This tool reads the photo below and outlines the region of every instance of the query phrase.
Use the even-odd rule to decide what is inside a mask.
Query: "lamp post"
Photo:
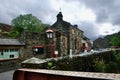
[[[49,49],[49,53],[50,57],[53,57],[53,41],[50,39],[53,39],[53,35],[54,31],[50,28],[49,27],[46,31],[46,34],[49,41],[48,44]]]

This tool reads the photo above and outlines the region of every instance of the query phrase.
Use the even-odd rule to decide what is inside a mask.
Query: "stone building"
[[[6,39],[0,38],[0,72],[6,71],[12,69],[18,68],[20,66],[21,60],[22,60],[24,56],[21,55],[24,55],[24,49],[25,43],[22,43],[24,42],[17,40],[19,39]]]
[[[90,39],[85,36],[83,36],[82,45],[85,45],[88,52],[89,51],[90,51],[92,47],[92,45],[90,41]]]
[[[60,13],[56,16],[57,18],[56,22],[51,26],[51,28],[54,32],[54,36],[53,40],[54,44],[53,42],[54,48],[55,49],[53,50],[58,51],[59,56],[69,55],[70,53],[74,54],[78,53],[81,49],[82,45],[82,41],[83,31],[79,29],[77,25],[71,25],[70,23],[63,20],[63,16],[61,12],[58,12]]]
[[[26,31],[23,31],[20,36],[19,39],[19,40],[24,42],[25,43],[24,52],[24,56],[23,54],[24,58],[28,59],[26,58],[30,58],[34,56],[35,57],[41,58],[45,58],[46,57],[46,53],[44,47],[45,49],[45,41],[46,43],[45,38],[45,33],[38,33]]]
[[[17,59],[21,57],[21,54],[23,54],[21,49],[25,46],[25,42],[24,44],[23,42],[16,39],[0,39],[0,60],[4,60]]]
[[[56,15],[57,19],[56,22],[48,28],[47,28],[42,32],[37,33],[33,32],[30,32],[26,30],[22,32],[20,36],[17,37],[17,39],[0,39],[0,58],[2,63],[0,63],[0,64],[3,69],[5,65],[3,64],[9,63],[9,64],[5,66],[7,66],[12,63],[18,63],[18,65],[20,61],[23,60],[33,57],[43,58],[54,57],[58,54],[58,56],[64,56],[69,55],[76,54],[80,52],[83,45],[82,43],[83,37],[83,31],[79,29],[77,25],[73,25],[70,23],[63,20],[63,16],[61,12],[59,12],[57,16]],[[47,36],[47,30],[50,31],[49,38]],[[2,61],[6,59],[9,59],[6,61]],[[2,30],[3,28],[4,27],[0,27]],[[11,29],[10,27],[9,32]],[[5,54],[3,52],[4,50]],[[2,36],[1,38],[3,38]],[[5,44],[2,44],[3,43]],[[8,45],[5,45],[6,44]]]
[[[63,20],[63,16],[61,12],[58,12],[60,13],[56,16],[57,18],[56,22],[47,29],[46,28],[43,32],[39,33],[30,32],[24,31],[21,35],[19,39],[22,41],[24,41],[26,44],[25,51],[25,55],[23,56],[31,57],[33,56],[42,58],[49,57],[55,57],[55,53],[58,53],[58,56],[64,56],[72,54],[76,54],[80,52],[82,46],[83,32],[83,31],[79,29],[77,25],[71,25],[70,23]],[[49,37],[51,38],[47,38],[47,30],[50,31],[52,31],[52,36],[53,34],[52,38],[50,33]]]
[[[19,39],[22,41],[24,41],[26,44],[25,51],[25,55],[23,55],[27,57],[31,57],[33,56],[42,58],[51,57],[55,57],[55,54],[58,54],[58,56],[64,56],[72,54],[76,54],[80,52],[83,45],[83,38],[84,40],[83,35],[83,31],[79,29],[77,25],[73,25],[70,23],[63,20],[63,16],[61,12],[59,12],[57,16],[56,15],[57,19],[56,22],[48,28],[46,28],[43,32],[37,33],[25,31],[22,33]],[[85,40],[87,44],[88,49],[89,47],[89,40],[87,37],[87,41],[85,38],[84,42]],[[49,34],[49,39],[47,36],[47,32],[48,32],[51,31],[49,32],[53,34]]]

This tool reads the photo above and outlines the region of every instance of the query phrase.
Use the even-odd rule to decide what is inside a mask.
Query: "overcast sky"
[[[11,23],[12,19],[13,19],[20,15],[21,14],[31,14],[35,16],[43,22],[51,25],[56,21],[56,15],[61,11],[63,15],[63,19],[68,22],[69,22],[73,25],[77,24],[79,28],[80,29],[84,31],[84,35],[93,40],[101,36],[102,36],[118,32],[119,30],[120,32],[120,0],[0,0],[0,23],[12,24]]]

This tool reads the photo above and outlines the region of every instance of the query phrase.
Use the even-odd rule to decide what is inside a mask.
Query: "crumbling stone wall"
[[[23,50],[21,51],[25,53],[21,54],[21,57],[26,59],[30,58],[34,56],[40,58],[44,58],[46,54],[44,54],[35,55],[33,51],[33,46],[44,46],[44,48],[45,48],[46,44],[45,46],[45,33],[41,33],[29,32],[25,31],[22,33],[21,34],[19,38],[19,40],[25,42],[25,46]],[[45,53],[45,49],[44,49],[44,53]]]
[[[20,59],[10,59],[8,60],[0,60],[0,73],[6,71],[19,68],[21,67],[20,64],[21,66],[20,61],[21,63]]]

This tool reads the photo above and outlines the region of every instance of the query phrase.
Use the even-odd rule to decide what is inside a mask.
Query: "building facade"
[[[83,36],[82,45],[82,47],[86,47],[86,50],[89,51],[91,50],[92,46],[91,41],[90,43],[90,39],[89,39],[85,36]],[[83,49],[82,50],[83,52]]]
[[[24,41],[26,44],[26,51],[25,49],[26,56],[32,57],[33,56],[38,57],[38,56],[43,58],[48,57],[55,57],[57,53],[57,56],[66,56],[72,54],[76,54],[80,52],[82,46],[83,32],[83,31],[79,29],[77,25],[71,25],[70,23],[63,20],[63,16],[61,12],[58,12],[60,13],[56,16],[57,18],[56,22],[48,28],[46,28],[43,32],[39,33],[30,32],[24,31],[21,35],[19,39],[22,41]],[[47,37],[47,33],[48,31],[49,35]]]
[[[58,12],[60,13],[56,16],[57,18],[56,22],[50,27],[54,32],[53,42],[55,43],[53,43],[54,47],[54,51],[58,51],[58,55],[60,56],[69,55],[71,52],[71,54],[75,54],[79,53],[79,52],[81,49],[82,45],[82,41],[83,31],[79,29],[77,25],[71,25],[70,23],[63,20],[63,16],[61,12]]]
[[[19,55],[23,57],[26,59],[30,58],[34,56],[35,57],[41,58],[56,57],[56,55],[59,56],[63,56],[74,55],[78,53],[82,50],[83,42],[83,31],[79,29],[77,25],[72,25],[72,24],[68,22],[63,20],[63,16],[61,12],[60,11],[56,17],[57,17],[57,18],[55,23],[48,28],[47,28],[42,32],[38,33],[26,31],[22,31],[24,32],[22,33],[21,34],[18,38],[18,40],[23,42],[25,43],[24,50],[22,50],[23,52],[23,54]],[[47,32],[48,34],[50,30],[50,33],[47,38]],[[8,57],[10,57],[14,56],[12,55],[10,56]],[[9,52],[11,50],[10,48]],[[0,56],[0,57],[4,57],[2,56]],[[88,48],[88,45],[87,46]],[[16,55],[17,57],[17,54]]]
[[[17,59],[21,57],[20,55],[22,54],[21,49],[24,45],[25,47],[25,43],[22,42],[16,39],[0,39],[0,60],[4,60]]]

